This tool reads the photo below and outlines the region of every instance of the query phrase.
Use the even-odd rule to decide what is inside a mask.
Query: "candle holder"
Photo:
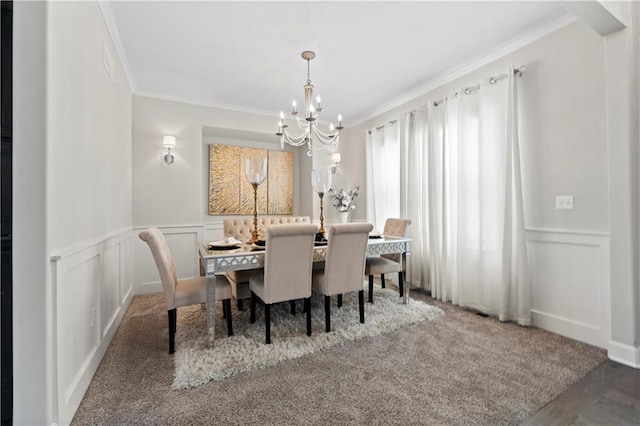
[[[254,208],[253,212],[254,220],[254,227],[251,238],[246,243],[253,243],[259,240],[258,222],[257,203],[257,194],[258,186],[265,180],[267,173],[267,158],[263,156],[258,157],[252,157],[244,159],[244,171],[247,181],[252,185],[254,193]]]
[[[314,190],[318,195],[320,199],[320,227],[318,232],[324,236],[327,233],[324,227],[323,200],[324,196],[329,190],[331,186],[331,182],[332,174],[330,169],[326,169],[317,171],[312,169],[312,185]]]

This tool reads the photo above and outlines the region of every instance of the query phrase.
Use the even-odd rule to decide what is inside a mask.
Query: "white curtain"
[[[367,216],[376,229],[382,231],[387,218],[395,218],[400,217],[400,153],[398,133],[398,126],[390,124],[382,127],[368,130],[366,140],[367,178]]]
[[[427,287],[429,282],[431,252],[429,242],[429,190],[427,166],[428,162],[427,136],[428,112],[426,108],[408,113],[403,122],[404,131],[400,146],[401,160],[401,177],[402,189],[401,216],[412,220],[406,235],[413,240],[411,244],[411,258],[408,266],[411,270],[411,283],[413,287]]]
[[[435,105],[430,105],[427,113],[416,111],[407,115],[403,145],[403,161],[407,176],[405,182],[406,216],[419,226],[412,226],[412,266],[413,280],[420,280],[417,284],[431,289],[433,297],[476,309],[498,317],[501,321],[514,320],[523,325],[530,325],[529,279],[526,248],[517,120],[517,97],[513,69],[495,84],[483,84]]]

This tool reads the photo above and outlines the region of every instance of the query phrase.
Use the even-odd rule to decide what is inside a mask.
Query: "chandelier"
[[[304,87],[304,114],[302,118],[299,115],[295,98],[292,103],[292,109],[289,114],[295,117],[297,125],[299,129],[299,133],[295,135],[290,134],[287,130],[288,126],[284,122],[284,112],[280,111],[280,120],[278,124],[279,129],[276,135],[280,137],[281,148],[284,148],[285,142],[289,145],[298,147],[306,144],[308,149],[307,154],[310,158],[314,150],[319,151],[338,144],[340,132],[343,128],[341,114],[338,115],[338,126],[334,127],[333,123],[330,124],[328,131],[323,131],[319,129],[318,124],[319,113],[324,109],[321,106],[321,97],[317,96],[315,106],[313,103],[313,91],[314,87],[311,83],[310,76],[310,62],[317,55],[312,51],[304,51],[301,55],[303,59],[307,61],[307,81]]]

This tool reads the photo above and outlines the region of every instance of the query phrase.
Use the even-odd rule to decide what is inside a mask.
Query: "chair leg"
[[[359,302],[360,323],[364,323],[365,322],[364,313],[364,290],[359,290],[358,294]]]
[[[381,274],[381,287],[384,288],[385,288],[385,278],[384,274]]]
[[[269,304],[265,304],[265,328],[266,344],[271,344],[270,327],[270,309],[271,305]]]
[[[290,300],[290,305],[291,315],[295,315],[296,311],[295,304],[295,300]]]
[[[399,296],[402,297],[403,297],[404,293],[404,275],[403,271],[400,271],[399,273],[398,271],[399,290]]]
[[[256,296],[254,292],[252,290],[251,294],[250,313],[250,323],[255,323],[256,319],[255,304],[256,306]]]
[[[175,335],[177,327],[176,325],[177,317],[177,309],[175,308],[168,311],[168,318],[169,340],[169,354],[173,354],[175,350]]]
[[[343,295],[341,294],[340,294],[336,297],[338,297],[338,307],[341,308],[342,306],[343,299]]]
[[[231,307],[231,301],[232,300],[228,299],[223,301],[223,307],[226,307],[227,316],[226,319],[227,319],[228,337],[233,336],[232,320]]]
[[[242,311],[244,310],[243,299],[238,299],[237,302],[237,307],[238,311]]]
[[[223,319],[226,319],[228,317],[227,312],[227,306],[224,302],[223,300],[222,304],[223,310]]]
[[[304,301],[304,307],[306,314],[307,336],[311,336],[312,331],[311,326],[311,314],[310,303],[311,299],[309,298],[305,298]]]
[[[325,330],[326,332],[330,332],[330,296],[325,295]]]
[[[374,279],[373,275],[369,275],[369,291],[368,295],[369,299],[369,303],[373,303],[373,289]]]

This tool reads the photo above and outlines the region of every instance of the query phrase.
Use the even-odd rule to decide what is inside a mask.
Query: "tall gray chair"
[[[312,266],[315,235],[318,229],[316,225],[310,224],[289,224],[272,226],[267,228],[264,270],[263,274],[252,275],[249,280],[251,295],[251,312],[250,317],[251,323],[255,323],[255,311],[256,297],[260,298],[265,304],[265,336],[266,344],[271,344],[270,325],[270,309],[272,304],[287,301],[294,301],[298,299],[304,299],[304,305],[307,316],[307,335],[311,335],[311,311],[310,307]]]
[[[401,254],[385,254],[380,256],[367,257],[366,261],[365,272],[369,279],[369,302],[373,304],[373,291],[374,275],[378,274],[381,275],[381,286],[385,289],[385,274],[398,272],[399,294],[402,298],[404,294],[404,272],[402,266],[402,261]],[[409,219],[388,218],[385,223],[383,234],[387,236],[404,237],[407,229],[411,222]]]
[[[206,302],[206,277],[199,277],[182,280],[177,279],[174,263],[166,241],[161,231],[156,228],[149,228],[139,233],[139,238],[147,243],[151,251],[160,275],[166,300],[168,313],[169,343],[169,354],[175,353],[175,335],[177,328],[177,308],[195,304],[201,304]],[[233,336],[230,301],[232,297],[230,282],[223,276],[216,276],[216,299],[222,301],[224,311],[227,321],[228,335]]]
[[[338,305],[341,306],[342,294],[358,290],[360,322],[364,324],[364,303],[363,280],[368,235],[374,227],[369,223],[350,223],[332,225],[328,229],[328,243],[324,270],[314,270],[313,277],[313,289],[325,296],[325,332],[331,331],[330,321],[330,297],[338,294]]]

